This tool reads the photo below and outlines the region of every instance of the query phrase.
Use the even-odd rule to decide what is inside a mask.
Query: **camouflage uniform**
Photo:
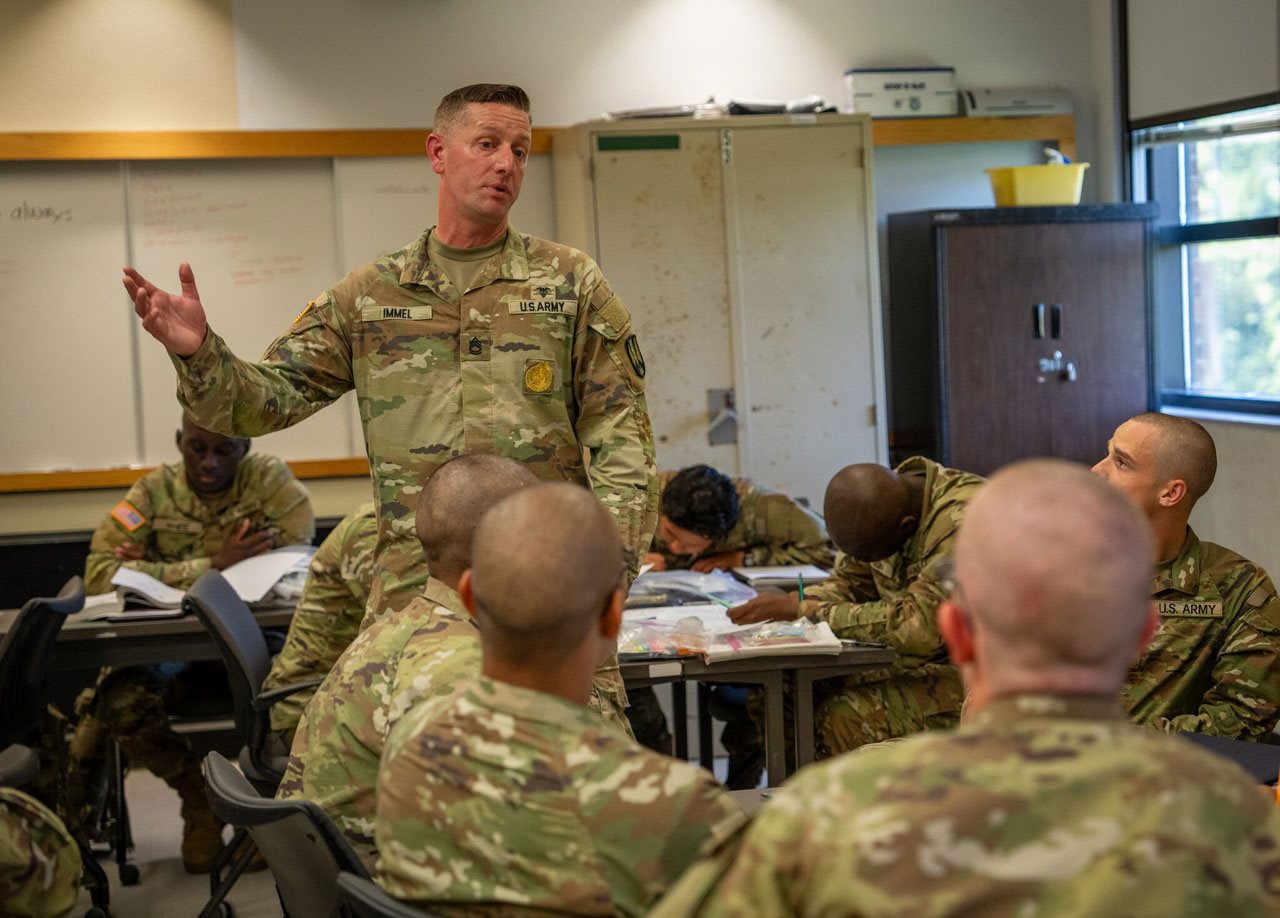
[[[374,567],[373,559],[376,540],[376,518],[373,502],[362,505],[342,520],[320,546],[311,561],[306,582],[290,625],[283,649],[276,657],[262,687],[269,690],[326,676],[338,658],[355,637],[364,614]],[[271,728],[282,734],[289,746],[303,710],[315,691],[299,692],[273,705],[270,711]]]
[[[82,863],[76,844],[59,819],[38,801],[12,788],[0,787],[0,915],[42,917],[64,915],[74,907],[79,893]]]
[[[733,483],[739,499],[740,512],[738,522],[725,536],[715,542],[696,558],[672,553],[656,532],[650,551],[663,555],[668,569],[688,569],[698,559],[707,555],[743,551],[746,566],[810,564],[829,570],[834,562],[835,553],[820,515],[783,494],[768,490],[743,478],[734,478]],[[667,471],[659,474],[658,483],[660,495],[677,472]]]
[[[898,553],[878,562],[864,563],[840,553],[830,579],[808,590],[800,606],[801,615],[816,621],[826,621],[840,638],[887,644],[898,653],[893,666],[846,679],[839,691],[819,705],[816,720],[821,754],[836,754],[862,745],[908,734],[930,727],[954,726],[965,695],[957,672],[950,663],[937,623],[935,611],[947,592],[941,581],[945,558],[950,556],[966,505],[983,481],[979,476],[945,468],[922,457],[909,458],[895,469],[900,475],[923,474],[925,481],[924,503],[917,528]]]
[[[998,699],[955,731],[929,733],[806,768],[762,807],[741,842],[691,870],[653,915],[982,915],[986,916],[1133,915],[1259,916],[1280,914],[1280,813],[1237,766],[1185,743],[1128,725],[1114,697],[1025,695]]]
[[[459,292],[428,254],[427,233],[408,246],[359,269],[313,300],[256,365],[236,358],[212,329],[194,356],[172,359],[178,371],[180,401],[196,422],[214,432],[252,436],[294,425],[355,387],[378,509],[377,573],[371,589],[370,612],[399,608],[420,594],[428,573],[413,526],[421,485],[442,462],[461,453],[492,453],[522,461],[540,478],[588,484],[617,520],[625,544],[640,556],[649,544],[658,518],[653,439],[644,394],[645,367],[627,310],[591,259],[577,250],[510,230],[501,254],[488,261],[469,291]]]
[[[1280,719],[1280,602],[1274,585],[1259,566],[1212,542],[1201,542],[1190,529],[1178,557],[1156,568],[1152,594],[1161,615],[1160,627],[1143,656],[1131,670],[1124,694],[1131,719],[1165,730],[1204,733],[1244,740],[1264,741]]]
[[[317,803],[344,832],[358,855],[371,867],[376,853],[373,837],[376,774],[389,731],[406,712],[451,697],[462,684],[480,673],[480,648],[477,629],[456,592],[435,578],[429,578],[424,595],[403,609],[381,617],[361,632],[337,661],[308,706],[298,726],[286,772],[276,796],[283,798],[301,797]],[[626,722],[620,710],[611,710],[607,718],[616,726]],[[602,716],[598,698],[595,702],[597,718]]]
[[[554,696],[480,677],[439,711],[407,716],[396,729],[380,771],[376,830],[380,853],[377,880],[390,894],[405,900],[430,901],[433,913],[452,914],[487,905],[484,914],[526,915],[537,909],[576,915],[642,915],[688,866],[737,831],[747,819],[707,771],[651,752],[605,728],[585,708]]]
[[[252,531],[273,531],[277,544],[310,543],[314,535],[314,517],[307,491],[284,462],[272,456],[250,453],[240,461],[231,487],[223,494],[205,499],[187,485],[183,463],[167,464],[140,478],[94,532],[86,567],[86,588],[89,593],[110,591],[110,579],[121,565],[144,572],[172,586],[185,589],[210,567],[210,560],[246,518]],[[119,742],[133,764],[147,768],[175,788],[184,797],[184,814],[189,807],[206,810],[200,766],[184,739],[170,728],[165,707],[165,694],[176,667],[165,665],[154,667],[103,668],[93,689],[82,694],[76,705],[81,717],[72,742],[73,780],[84,780],[88,762],[104,759],[106,733]],[[129,543],[145,546],[143,560],[119,562],[112,552],[116,546]],[[72,794],[82,806],[86,792],[81,788]],[[70,813],[75,829],[83,814]]]
[[[231,487],[223,494],[209,498],[198,495],[187,484],[183,462],[161,466],[138,480],[94,532],[86,565],[86,593],[91,595],[112,591],[111,579],[120,566],[142,571],[173,587],[187,589],[210,567],[210,558],[220,551],[228,537],[248,518],[252,531],[269,530],[275,535],[277,544],[310,543],[314,535],[314,518],[306,488],[296,480],[286,464],[273,456],[251,452],[240,461]],[[114,549],[125,544],[140,544],[146,549],[143,560],[121,562],[114,557]]]

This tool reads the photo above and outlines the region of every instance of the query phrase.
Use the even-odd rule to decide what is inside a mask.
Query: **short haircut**
[[[433,121],[432,131],[438,134],[445,134],[454,127],[465,114],[469,105],[490,103],[503,105],[520,110],[528,114],[530,110],[529,98],[521,87],[509,84],[480,83],[466,86],[453,90],[442,98],[436,110]]]
[[[1186,483],[1188,494],[1193,504],[1209,490],[1215,478],[1217,465],[1216,448],[1212,437],[1202,425],[1189,418],[1153,412],[1136,415],[1132,420],[1155,427],[1158,433],[1156,467],[1159,477],[1164,480],[1181,479]]]
[[[599,621],[613,592],[623,588],[624,551],[615,520],[589,490],[570,483],[548,483],[526,488],[508,496],[486,513],[475,533],[472,553],[471,584],[486,654],[550,665],[570,658]]]
[[[526,466],[509,458],[484,454],[469,454],[455,457],[440,465],[428,479],[420,495],[415,527],[431,569],[451,576],[460,574],[470,565],[472,540],[476,528],[485,512],[514,491],[537,483],[538,479]]]
[[[739,499],[732,479],[708,465],[695,465],[682,470],[672,477],[663,490],[661,502],[661,513],[677,526],[714,541],[723,538],[738,521],[740,513]]]

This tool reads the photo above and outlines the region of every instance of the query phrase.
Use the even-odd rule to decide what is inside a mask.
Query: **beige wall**
[[[5,131],[71,131],[193,129],[236,129],[239,125],[231,0],[5,0],[0,5],[0,123]]]
[[[1218,470],[1214,485],[1194,511],[1191,522],[1198,535],[1232,549],[1265,567],[1274,579],[1280,575],[1280,427],[1212,421],[1202,421],[1215,439],[1218,453]]]

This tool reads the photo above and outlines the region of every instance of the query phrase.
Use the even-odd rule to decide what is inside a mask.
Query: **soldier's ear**
[[[1187,497],[1187,486],[1185,481],[1181,479],[1172,479],[1166,483],[1158,496],[1158,503],[1164,507],[1172,507],[1182,502]]]
[[[625,600],[625,592],[619,588],[611,594],[600,620],[600,635],[604,640],[615,642],[620,631]]]
[[[430,161],[433,171],[438,174],[442,174],[444,169],[444,142],[440,135],[433,131],[429,135],[426,142],[426,151]]]
[[[461,576],[458,582],[457,591],[461,599],[464,606],[470,614],[472,618],[476,618],[476,610],[475,601],[472,583],[472,574],[471,569],[467,569]]]
[[[950,653],[951,661],[958,666],[971,662],[974,658],[974,634],[968,614],[954,600],[946,599],[938,606],[938,626]]]

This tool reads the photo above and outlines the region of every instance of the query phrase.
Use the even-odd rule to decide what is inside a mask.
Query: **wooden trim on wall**
[[[269,131],[66,132],[0,133],[0,161],[139,160],[268,158],[320,158],[343,157],[425,156],[425,141],[430,128],[413,129]],[[535,128],[530,151],[535,154],[551,153],[552,128]]]
[[[139,478],[153,470],[154,466],[78,470],[61,470],[37,472],[0,473],[0,493],[64,491],[129,487]],[[368,459],[361,457],[345,458],[305,460],[292,460],[287,462],[296,477],[303,480],[328,478],[369,477]]]
[[[878,119],[873,120],[873,144],[879,146],[1014,141],[1025,140],[1054,142],[1060,151],[1074,160],[1076,155],[1075,119],[1073,115],[1055,115],[1057,116]]]

